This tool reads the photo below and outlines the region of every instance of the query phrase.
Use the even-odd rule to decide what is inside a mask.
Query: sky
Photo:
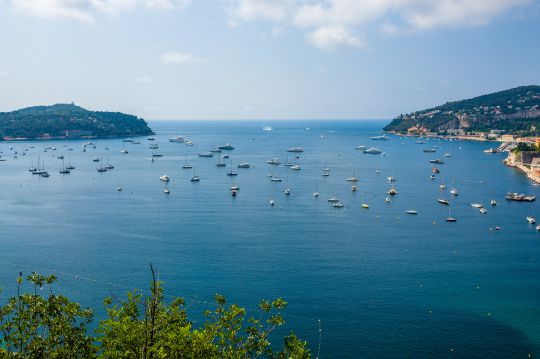
[[[540,84],[540,0],[0,0],[0,112],[30,106],[72,102],[93,110],[119,111],[137,115],[146,119],[390,119],[398,115],[461,99],[523,85]]]

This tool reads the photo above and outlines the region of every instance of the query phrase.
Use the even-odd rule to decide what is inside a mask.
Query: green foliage
[[[431,131],[459,128],[460,124],[457,116],[464,116],[469,124],[467,131],[487,132],[493,129],[501,130],[510,133],[525,135],[535,134],[540,125],[540,116],[534,115],[527,111],[540,110],[540,86],[523,86],[515,88],[460,101],[448,102],[440,106],[415,112],[407,115],[400,115],[383,129],[387,131],[406,132],[411,126],[420,125]]]
[[[521,142],[517,144],[513,151],[514,153],[523,152],[534,151],[538,151],[538,149],[536,145],[534,144],[530,144],[522,142]]]
[[[224,296],[217,294],[215,298],[215,309],[207,311],[205,324],[195,328],[188,318],[184,299],[175,297],[170,303],[164,302],[164,293],[160,282],[156,280],[152,269],[153,278],[150,288],[150,295],[146,296],[138,290],[128,293],[125,300],[106,298],[104,302],[108,316],[100,324],[95,337],[87,335],[87,326],[91,322],[93,315],[91,310],[85,309],[52,291],[52,285],[56,280],[55,276],[46,277],[33,273],[26,280],[33,285],[33,293],[20,294],[23,287],[22,274],[17,278],[19,294],[0,309],[0,327],[5,346],[0,351],[0,358],[88,358],[121,359],[135,358],[150,359],[173,358],[228,358],[232,359],[264,357],[275,359],[305,359],[311,357],[306,341],[302,341],[292,332],[284,338],[283,348],[277,350],[271,346],[269,337],[275,329],[285,324],[282,313],[288,304],[280,298],[273,301],[261,300],[257,318],[247,316],[246,309],[234,304],[228,304]],[[49,291],[47,297],[40,294],[46,285]]]
[[[65,136],[66,131],[78,131],[82,135],[89,135],[99,137],[116,137],[153,134],[151,130],[143,119],[117,112],[104,112],[90,111],[72,104],[57,104],[52,106],[36,106],[10,112],[0,113],[0,139],[6,136],[28,138],[37,138],[47,134],[54,137],[60,137]]]
[[[55,276],[44,276],[33,273],[25,279],[33,288],[33,293],[21,293],[24,283],[21,273],[17,279],[18,289],[17,297],[10,298],[7,304],[0,309],[0,332],[5,345],[5,350],[0,350],[1,357],[9,358],[94,358],[96,353],[92,338],[87,335],[87,325],[91,322],[93,315],[91,310],[82,308],[76,303],[71,302],[64,296],[55,294],[52,289],[52,284],[57,281]],[[48,289],[48,296],[43,296],[38,293],[45,289],[46,285]]]

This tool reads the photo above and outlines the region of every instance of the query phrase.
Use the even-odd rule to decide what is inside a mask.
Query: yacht
[[[194,145],[192,141],[188,140],[187,141],[186,139],[185,144],[189,146],[193,146]]]
[[[236,167],[241,168],[242,168],[246,169],[251,167],[252,166],[248,163],[242,163],[240,164]]]
[[[332,203],[332,206],[335,208],[343,208],[344,206],[343,204],[339,202],[334,202],[336,203]]]
[[[382,141],[387,141],[390,139],[388,138],[383,134],[384,135],[370,137],[371,140]]]
[[[185,163],[182,167],[182,169],[191,169],[194,167],[191,165],[186,163],[186,165]]]
[[[346,181],[351,182],[358,182],[358,178],[354,176],[353,177],[347,178]]]
[[[389,176],[388,178],[387,176],[387,180],[390,182],[395,182],[396,180],[393,176]]]
[[[484,205],[477,203],[473,203],[472,202],[471,207],[479,209],[484,207],[482,206]]]
[[[448,200],[444,199],[438,199],[437,201],[441,204],[448,205],[450,204]]]
[[[281,178],[274,176],[272,176],[270,180],[273,182],[281,182],[282,180]]]
[[[389,195],[393,195],[391,196],[398,194],[398,192],[392,185],[392,189],[391,187],[390,190],[386,193]]]
[[[496,206],[497,204],[496,200],[491,200],[490,203],[492,206]]]
[[[353,185],[351,188],[352,192],[356,192],[357,190],[358,189],[356,185]]]
[[[380,168],[379,170],[378,168],[376,171],[376,174],[380,174],[381,172]]]
[[[330,175],[330,173],[328,172],[324,172],[323,171],[322,176],[326,177]]]
[[[445,162],[439,159],[435,159],[433,160],[428,161],[431,163],[438,164],[442,164]]]
[[[164,191],[163,192],[166,194],[170,194],[170,190],[167,188],[166,188],[162,190]],[[175,142],[174,140],[173,142]]]
[[[151,143],[153,144],[149,145],[149,148],[152,149],[158,149],[159,147],[160,146],[156,143]]]
[[[355,149],[360,150],[366,150],[367,147],[364,145],[359,145],[355,147]]]
[[[437,151],[437,149],[435,148],[427,148],[422,150],[424,151],[422,152],[429,153],[433,153]]]
[[[172,138],[169,138],[169,142],[178,142],[183,143],[185,142],[185,138],[182,136],[176,136]]]
[[[287,188],[284,190],[284,194],[286,195],[290,195],[291,191],[289,188]]]
[[[273,165],[279,165],[281,163],[278,158],[274,158],[272,159],[267,161],[268,164]]]
[[[527,222],[530,224],[535,224],[536,222],[535,218],[534,218],[530,216],[529,216],[527,217],[526,218]]]
[[[365,203],[363,203],[362,202],[361,207],[365,209],[369,209],[369,205]]]
[[[233,146],[229,143],[226,144],[221,146],[216,147],[219,149],[222,150],[233,150],[234,148],[234,146]]]
[[[387,196],[385,199],[386,204],[387,203],[390,203],[391,201],[390,197]]]
[[[487,209],[483,208],[480,208],[479,211],[481,214],[486,214],[487,213]]]
[[[450,190],[450,192],[452,195],[457,196],[459,193],[457,189],[453,188]]]
[[[376,148],[372,147],[363,151],[366,154],[381,154],[382,152],[382,151]]]
[[[290,167],[291,170],[295,170],[297,171],[301,169],[302,168],[298,165],[294,165]]]
[[[298,153],[300,153],[304,152],[304,149],[301,147],[294,147],[287,149],[287,152]]]
[[[488,149],[483,151],[484,153],[495,154],[493,153],[497,153],[499,152],[495,149],[491,148]]]
[[[196,175],[194,175],[191,179],[190,181],[193,182],[198,182],[200,181],[200,177]]]
[[[333,203],[339,203],[339,199],[334,196],[330,197],[330,199],[329,197],[328,202]]]
[[[452,157],[452,154],[451,154],[447,152],[446,154],[445,152],[443,156],[449,158],[447,157]]]
[[[170,181],[170,177],[167,175],[162,175],[161,177],[160,175],[160,180],[165,182],[169,182]]]
[[[406,213],[409,214],[413,215],[417,215],[419,213],[415,210],[407,210]]]
[[[448,217],[444,220],[447,222],[457,222],[457,219],[456,219],[452,217]]]
[[[200,157],[208,158],[213,157],[213,153],[209,152],[205,152],[207,153],[201,153],[197,155]]]

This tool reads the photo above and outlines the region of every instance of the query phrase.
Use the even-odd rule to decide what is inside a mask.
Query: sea
[[[0,302],[16,293],[16,276],[34,271],[59,276],[54,289],[85,306],[95,307],[95,326],[106,315],[101,301],[106,297],[125,298],[126,293],[138,287],[148,293],[151,263],[165,288],[166,300],[184,296],[195,326],[202,324],[216,292],[247,308],[249,314],[258,316],[257,305],[261,299],[283,298],[289,303],[284,313],[286,324],[272,335],[277,346],[290,330],[308,343],[314,358],[536,358],[540,352],[540,232],[525,219],[529,216],[540,218],[539,204],[504,200],[508,191],[540,196],[539,188],[521,173],[502,164],[506,154],[489,154],[482,152],[496,143],[431,139],[417,144],[418,139],[388,135],[388,141],[373,141],[388,121],[223,121],[149,121],[156,136],[134,138],[135,143],[114,139],[0,142],[0,209]],[[229,142],[234,148],[226,159],[198,157],[202,153]],[[48,179],[30,173],[28,169],[39,161],[51,175]],[[179,134],[193,142],[193,146],[168,140]],[[382,154],[366,154],[356,146],[377,147]],[[77,167],[68,174],[58,174],[64,163]],[[399,193],[386,202],[387,191],[393,186]],[[336,196],[344,207],[336,208],[327,199]],[[484,215],[470,204],[481,203],[488,211]],[[99,174],[98,167],[111,164],[115,168]],[[291,147],[303,147],[303,153],[286,152]],[[231,185],[241,187],[234,198],[231,194]],[[274,166],[266,162],[277,157],[282,164]],[[301,167],[298,171],[285,166],[285,162]],[[450,205],[437,203],[439,198],[449,199]],[[449,215],[457,220],[454,224],[444,221]],[[159,180],[162,175],[170,176],[170,183]],[[441,172],[430,178],[435,165]],[[457,196],[449,194],[452,187],[460,192]],[[159,149],[149,149],[150,143],[158,143]],[[236,168],[247,161],[251,168]],[[437,152],[422,152],[427,148],[435,148]],[[428,162],[440,158],[442,165]],[[283,179],[273,183],[270,176]],[[359,182],[345,181],[356,176]],[[189,180],[199,175],[199,183]],[[181,168],[188,162],[193,169]],[[227,164],[217,168],[218,160]]]

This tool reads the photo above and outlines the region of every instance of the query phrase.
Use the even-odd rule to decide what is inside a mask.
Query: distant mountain
[[[523,86],[461,101],[449,102],[440,106],[399,116],[383,129],[385,130],[400,133],[429,131],[444,134],[449,130],[461,129],[467,132],[486,132],[492,130],[500,130],[508,133],[526,135],[535,133],[536,129],[540,129],[540,86]]]
[[[22,138],[26,139],[69,138],[95,138],[137,136],[153,134],[146,121],[138,117],[117,112],[110,112],[90,111],[73,104],[56,104],[51,106],[40,106],[30,107],[10,112],[0,112],[0,139],[9,139]]]

